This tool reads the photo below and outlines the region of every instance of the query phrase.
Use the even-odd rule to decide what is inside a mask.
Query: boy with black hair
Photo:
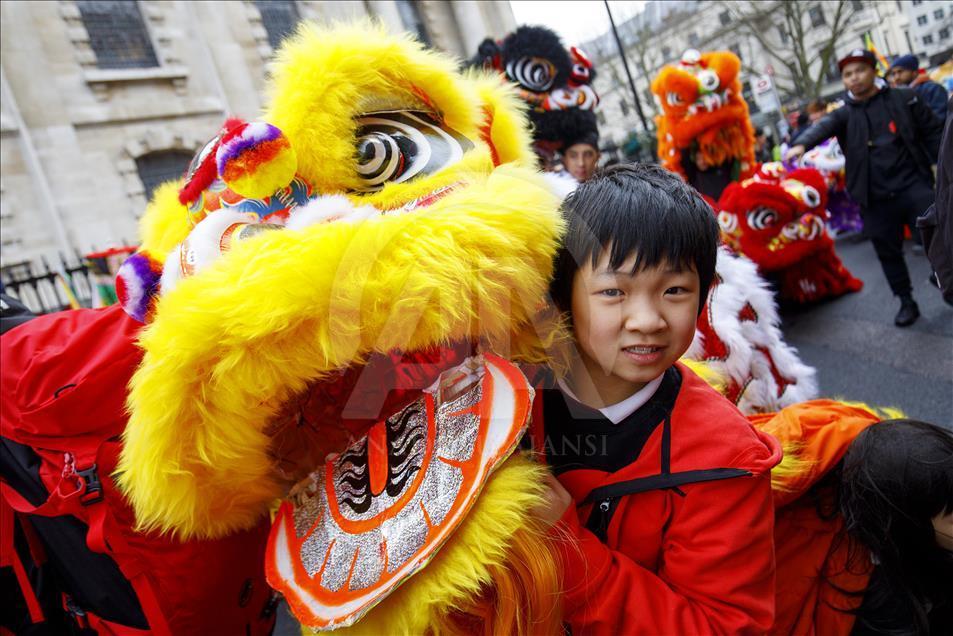
[[[662,633],[677,634],[765,632],[772,625],[774,614],[773,516],[769,472],[780,459],[780,447],[774,439],[755,430],[733,405],[678,361],[693,340],[696,320],[715,274],[718,227],[708,204],[676,175],[654,165],[621,164],[600,172],[570,195],[564,204],[569,230],[557,259],[551,289],[554,305],[568,316],[576,344],[564,376],[542,380],[534,408],[531,439],[553,470],[546,506],[538,514],[553,525],[562,560],[565,616],[574,634]]]

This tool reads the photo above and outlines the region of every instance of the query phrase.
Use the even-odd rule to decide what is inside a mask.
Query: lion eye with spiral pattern
[[[386,111],[357,118],[356,170],[361,182],[355,190],[359,192],[372,192],[382,189],[387,183],[402,183],[419,176],[430,175],[460,160],[465,152],[473,147],[473,143],[461,134],[445,126],[425,112],[413,111]]]
[[[762,230],[767,229],[775,225],[778,221],[778,213],[770,208],[760,207],[747,212],[747,223],[750,228],[754,230]]]
[[[551,88],[556,78],[556,70],[554,65],[544,58],[536,57],[524,57],[517,60],[508,62],[505,71],[509,79],[534,92],[545,92]]]

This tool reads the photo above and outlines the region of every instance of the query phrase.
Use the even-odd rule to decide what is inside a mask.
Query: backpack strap
[[[133,587],[151,631],[155,636],[171,636],[171,631],[160,604],[147,568],[129,546],[104,501],[104,490],[99,475],[100,466],[109,475],[116,466],[120,445],[117,441],[106,440],[93,452],[66,454],[65,466],[61,478],[44,503],[35,506],[5,482],[0,480],[0,494],[12,510],[24,514],[51,517],[65,514],[88,519],[87,546],[94,552],[110,555]],[[33,591],[32,587],[24,587],[24,596]]]
[[[752,475],[748,470],[730,468],[715,468],[713,469],[699,470],[662,474],[619,482],[593,489],[582,503],[595,503],[586,523],[586,527],[605,542],[609,524],[622,497],[649,491],[669,489],[680,492],[677,487],[688,484],[721,480]]]
[[[27,607],[31,622],[35,624],[45,621],[45,616],[38,598],[24,566],[23,562],[15,546],[15,532],[16,514],[12,507],[4,500],[0,500],[0,567],[12,567],[14,574]],[[21,527],[25,528],[27,524],[23,524],[21,520]]]

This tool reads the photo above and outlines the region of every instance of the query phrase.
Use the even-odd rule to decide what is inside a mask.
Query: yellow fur
[[[131,381],[128,407],[130,414],[116,480],[134,507],[140,528],[211,538],[253,525],[280,492],[265,431],[282,404],[313,381],[378,351],[413,350],[464,338],[479,339],[495,352],[537,363],[547,359],[546,348],[565,336],[557,319],[534,316],[544,295],[561,227],[557,200],[531,168],[530,136],[511,88],[480,73],[462,77],[452,62],[406,37],[388,35],[378,24],[339,25],[331,29],[304,23],[278,54],[265,120],[283,130],[298,158],[298,171],[321,195],[347,191],[356,186],[355,117],[380,108],[426,108],[475,143],[462,160],[424,178],[388,185],[377,193],[347,195],[357,203],[391,209],[450,184],[458,187],[425,209],[357,223],[335,223],[265,234],[242,242],[207,269],[181,283],[158,301],[153,322],[141,335],[145,359]],[[161,259],[188,234],[188,214],[175,198],[174,185],[163,186],[143,222],[144,249]],[[487,134],[503,165],[495,169]]]
[[[146,356],[132,380],[128,406],[131,414],[120,464],[119,483],[130,498],[142,528],[179,531],[186,536],[217,536],[254,524],[271,498],[280,495],[267,452],[269,441],[263,430],[282,404],[314,379],[375,352],[418,349],[463,338],[481,338],[504,344],[514,330],[529,325],[538,299],[543,297],[558,236],[555,199],[533,172],[506,166],[487,177],[471,175],[466,186],[417,213],[381,217],[358,224],[337,223],[269,233],[241,243],[199,276],[186,279],[158,302],[155,321],[141,334]]]
[[[515,534],[532,530],[530,510],[541,503],[545,467],[521,455],[513,455],[491,477],[463,523],[427,566],[421,570],[350,628],[336,631],[346,635],[425,634],[449,610],[465,606],[480,595],[482,590],[492,582],[493,567],[506,564],[508,557],[508,548]],[[303,627],[302,634],[318,633]],[[541,546],[545,536],[540,535]]]
[[[165,260],[166,256],[173,248],[184,240],[192,228],[189,222],[187,209],[178,200],[178,190],[181,184],[177,182],[168,182],[159,186],[139,223],[142,249],[161,262]]]
[[[278,53],[270,91],[271,105],[266,109],[265,120],[282,130],[297,153],[300,173],[322,193],[340,192],[359,186],[356,171],[354,116],[376,109],[374,98],[392,100],[396,98],[406,107],[420,101],[414,90],[423,91],[447,125],[473,140],[479,139],[480,101],[474,86],[459,76],[451,59],[423,47],[408,36],[391,36],[378,24],[359,23],[324,27],[303,21],[295,36],[287,41]]]

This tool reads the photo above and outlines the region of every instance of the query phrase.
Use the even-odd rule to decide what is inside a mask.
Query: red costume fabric
[[[665,426],[657,426],[634,463],[613,473],[590,469],[569,470],[558,477],[577,504],[569,508],[554,529],[562,559],[565,594],[563,601],[565,616],[574,634],[650,633],[655,634],[764,633],[774,621],[773,512],[768,471],[781,460],[781,450],[777,440],[754,429],[738,410],[690,370],[678,363],[682,383],[669,417],[671,434],[666,441]],[[668,462],[672,473],[719,468],[736,468],[752,473],[747,476],[684,485],[674,489],[649,491],[622,497],[607,528],[605,544],[583,525],[593,506],[582,502],[595,487],[661,474]],[[531,433],[535,448],[541,448],[544,430],[538,395]]]

